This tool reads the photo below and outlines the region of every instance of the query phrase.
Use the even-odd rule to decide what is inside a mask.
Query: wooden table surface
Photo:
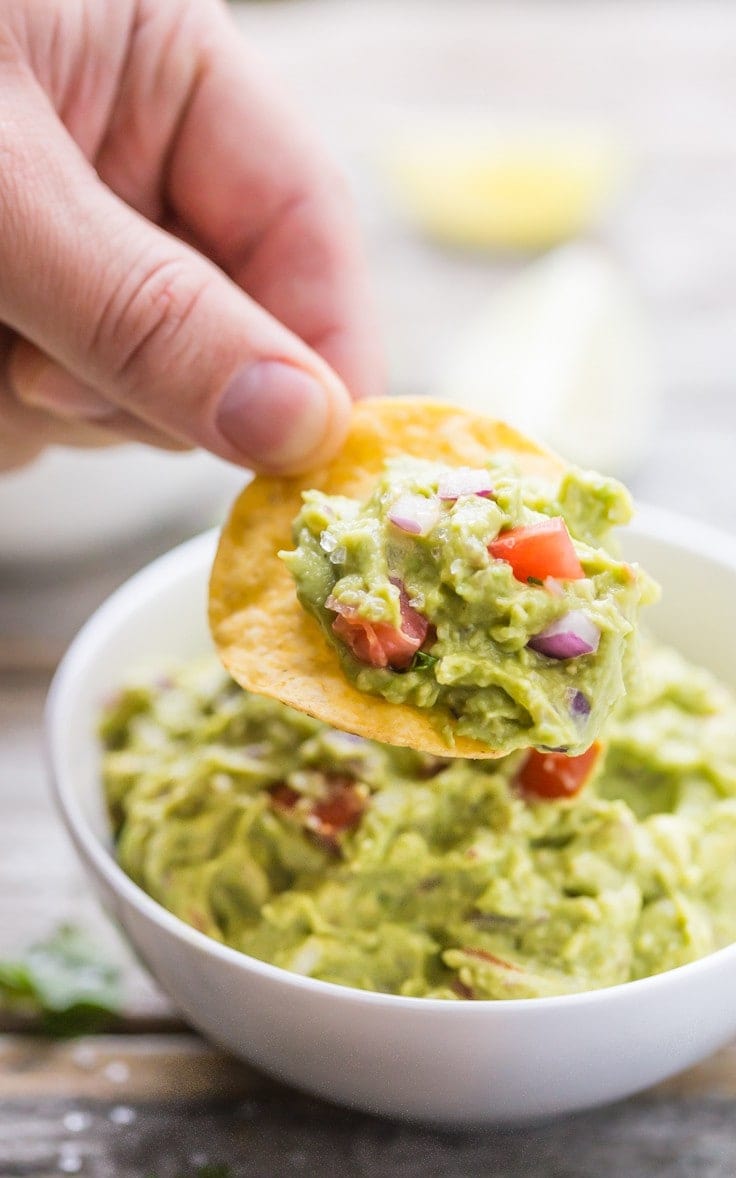
[[[736,320],[736,7],[726,3],[591,2],[499,3],[482,0],[409,0],[401,5],[363,0],[280,0],[238,9],[238,19],[290,83],[300,104],[319,124],[355,179],[363,211],[396,387],[422,389],[447,338],[512,267],[435,250],[406,233],[392,217],[370,171],[370,156],[389,123],[401,115],[450,107],[597,119],[626,135],[636,148],[640,166],[629,196],[600,236],[629,269],[648,301],[666,401],[651,452],[632,481],[642,496],[736,530],[736,410],[734,399]],[[43,699],[55,663],[78,625],[117,583],[186,533],[180,527],[74,566],[0,569],[0,958],[9,956],[69,918],[89,931],[123,964],[126,994],[124,1015],[115,1034],[62,1044],[21,1033],[0,1015],[0,1175],[207,1175],[226,1165],[234,1175],[486,1176],[540,1178],[732,1177],[736,1172],[736,1045],[675,1080],[626,1103],[532,1129],[451,1134],[397,1125],[336,1109],[276,1085],[209,1047],[185,1028],[164,996],[133,960],[97,907],[48,799],[40,743]]]

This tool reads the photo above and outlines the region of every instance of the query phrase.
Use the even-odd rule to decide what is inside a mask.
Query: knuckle
[[[209,283],[186,256],[149,262],[131,271],[113,290],[99,312],[90,349],[94,357],[103,363],[108,373],[120,385],[133,388],[156,374],[163,362],[170,364],[182,359],[192,346],[189,327]]]
[[[322,208],[332,218],[336,218],[340,224],[357,218],[354,189],[345,172],[330,159],[323,159],[319,172],[313,179],[311,198],[314,204]]]
[[[339,223],[356,218],[356,207],[353,189],[348,179],[342,171],[330,162],[324,165],[317,175],[313,176],[310,184],[292,198],[291,207],[300,211],[308,211],[313,217],[316,210],[322,212],[323,217],[336,218]]]
[[[351,238],[352,202],[347,189],[342,190],[332,184],[321,183],[320,185],[295,195],[284,205],[277,230],[289,241],[289,253],[294,273],[312,278],[333,274],[343,261],[344,241]]]
[[[352,215],[355,207],[353,188],[344,172],[338,168],[333,168],[328,175],[327,188],[335,204],[344,211]]]

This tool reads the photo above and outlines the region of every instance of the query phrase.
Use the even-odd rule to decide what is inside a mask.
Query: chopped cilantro
[[[418,651],[414,656],[411,666],[411,670],[426,669],[433,667],[439,661],[437,657],[422,651]]]

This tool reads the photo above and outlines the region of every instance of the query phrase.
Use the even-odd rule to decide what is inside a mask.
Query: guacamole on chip
[[[466,1000],[534,997],[593,989],[647,976],[698,958],[736,939],[736,700],[710,676],[667,649],[646,646],[640,674],[604,726],[601,742],[579,757],[522,750],[497,760],[444,758],[357,738],[274,701],[242,691],[212,659],[130,686],[108,705],[102,724],[104,780],[120,865],[144,890],[181,919],[224,944],[283,968],[335,983],[408,996]]]
[[[211,580],[210,613],[213,634],[225,666],[244,687],[278,699],[346,731],[435,754],[492,757],[530,746],[579,754],[590,747],[617,700],[623,696],[633,660],[638,608],[656,594],[645,573],[617,559],[607,547],[612,526],[628,521],[632,507],[626,490],[615,481],[573,469],[504,425],[438,402],[390,399],[357,405],[348,443],[333,464],[297,479],[258,478],[243,492],[223,533]]]
[[[621,484],[571,468],[553,488],[533,476],[524,477],[512,462],[491,461],[481,468],[457,468],[420,459],[390,459],[366,502],[309,490],[293,527],[296,549],[281,556],[295,579],[299,600],[315,616],[336,651],[346,676],[361,690],[429,710],[450,746],[456,734],[472,737],[501,752],[534,745],[578,754],[588,748],[625,688],[625,673],[633,659],[637,610],[652,588],[646,577],[602,548],[614,523],[626,522],[632,513],[629,496]]]

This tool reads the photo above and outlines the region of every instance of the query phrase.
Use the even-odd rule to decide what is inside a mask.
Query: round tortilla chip
[[[210,581],[210,626],[223,665],[241,686],[253,692],[273,697],[334,727],[387,744],[410,747],[434,755],[489,759],[500,754],[479,741],[458,734],[450,746],[434,722],[433,710],[392,702],[357,689],[345,676],[336,653],[315,619],[300,606],[293,578],[276,553],[293,547],[291,526],[302,505],[302,492],[310,488],[364,500],[369,497],[387,459],[403,454],[461,466],[482,466],[492,453],[511,453],[523,472],[558,481],[566,467],[560,458],[504,424],[441,402],[418,398],[386,398],[363,401],[355,406],[349,434],[340,454],[329,464],[294,478],[258,476],[241,492],[222,533]]]

